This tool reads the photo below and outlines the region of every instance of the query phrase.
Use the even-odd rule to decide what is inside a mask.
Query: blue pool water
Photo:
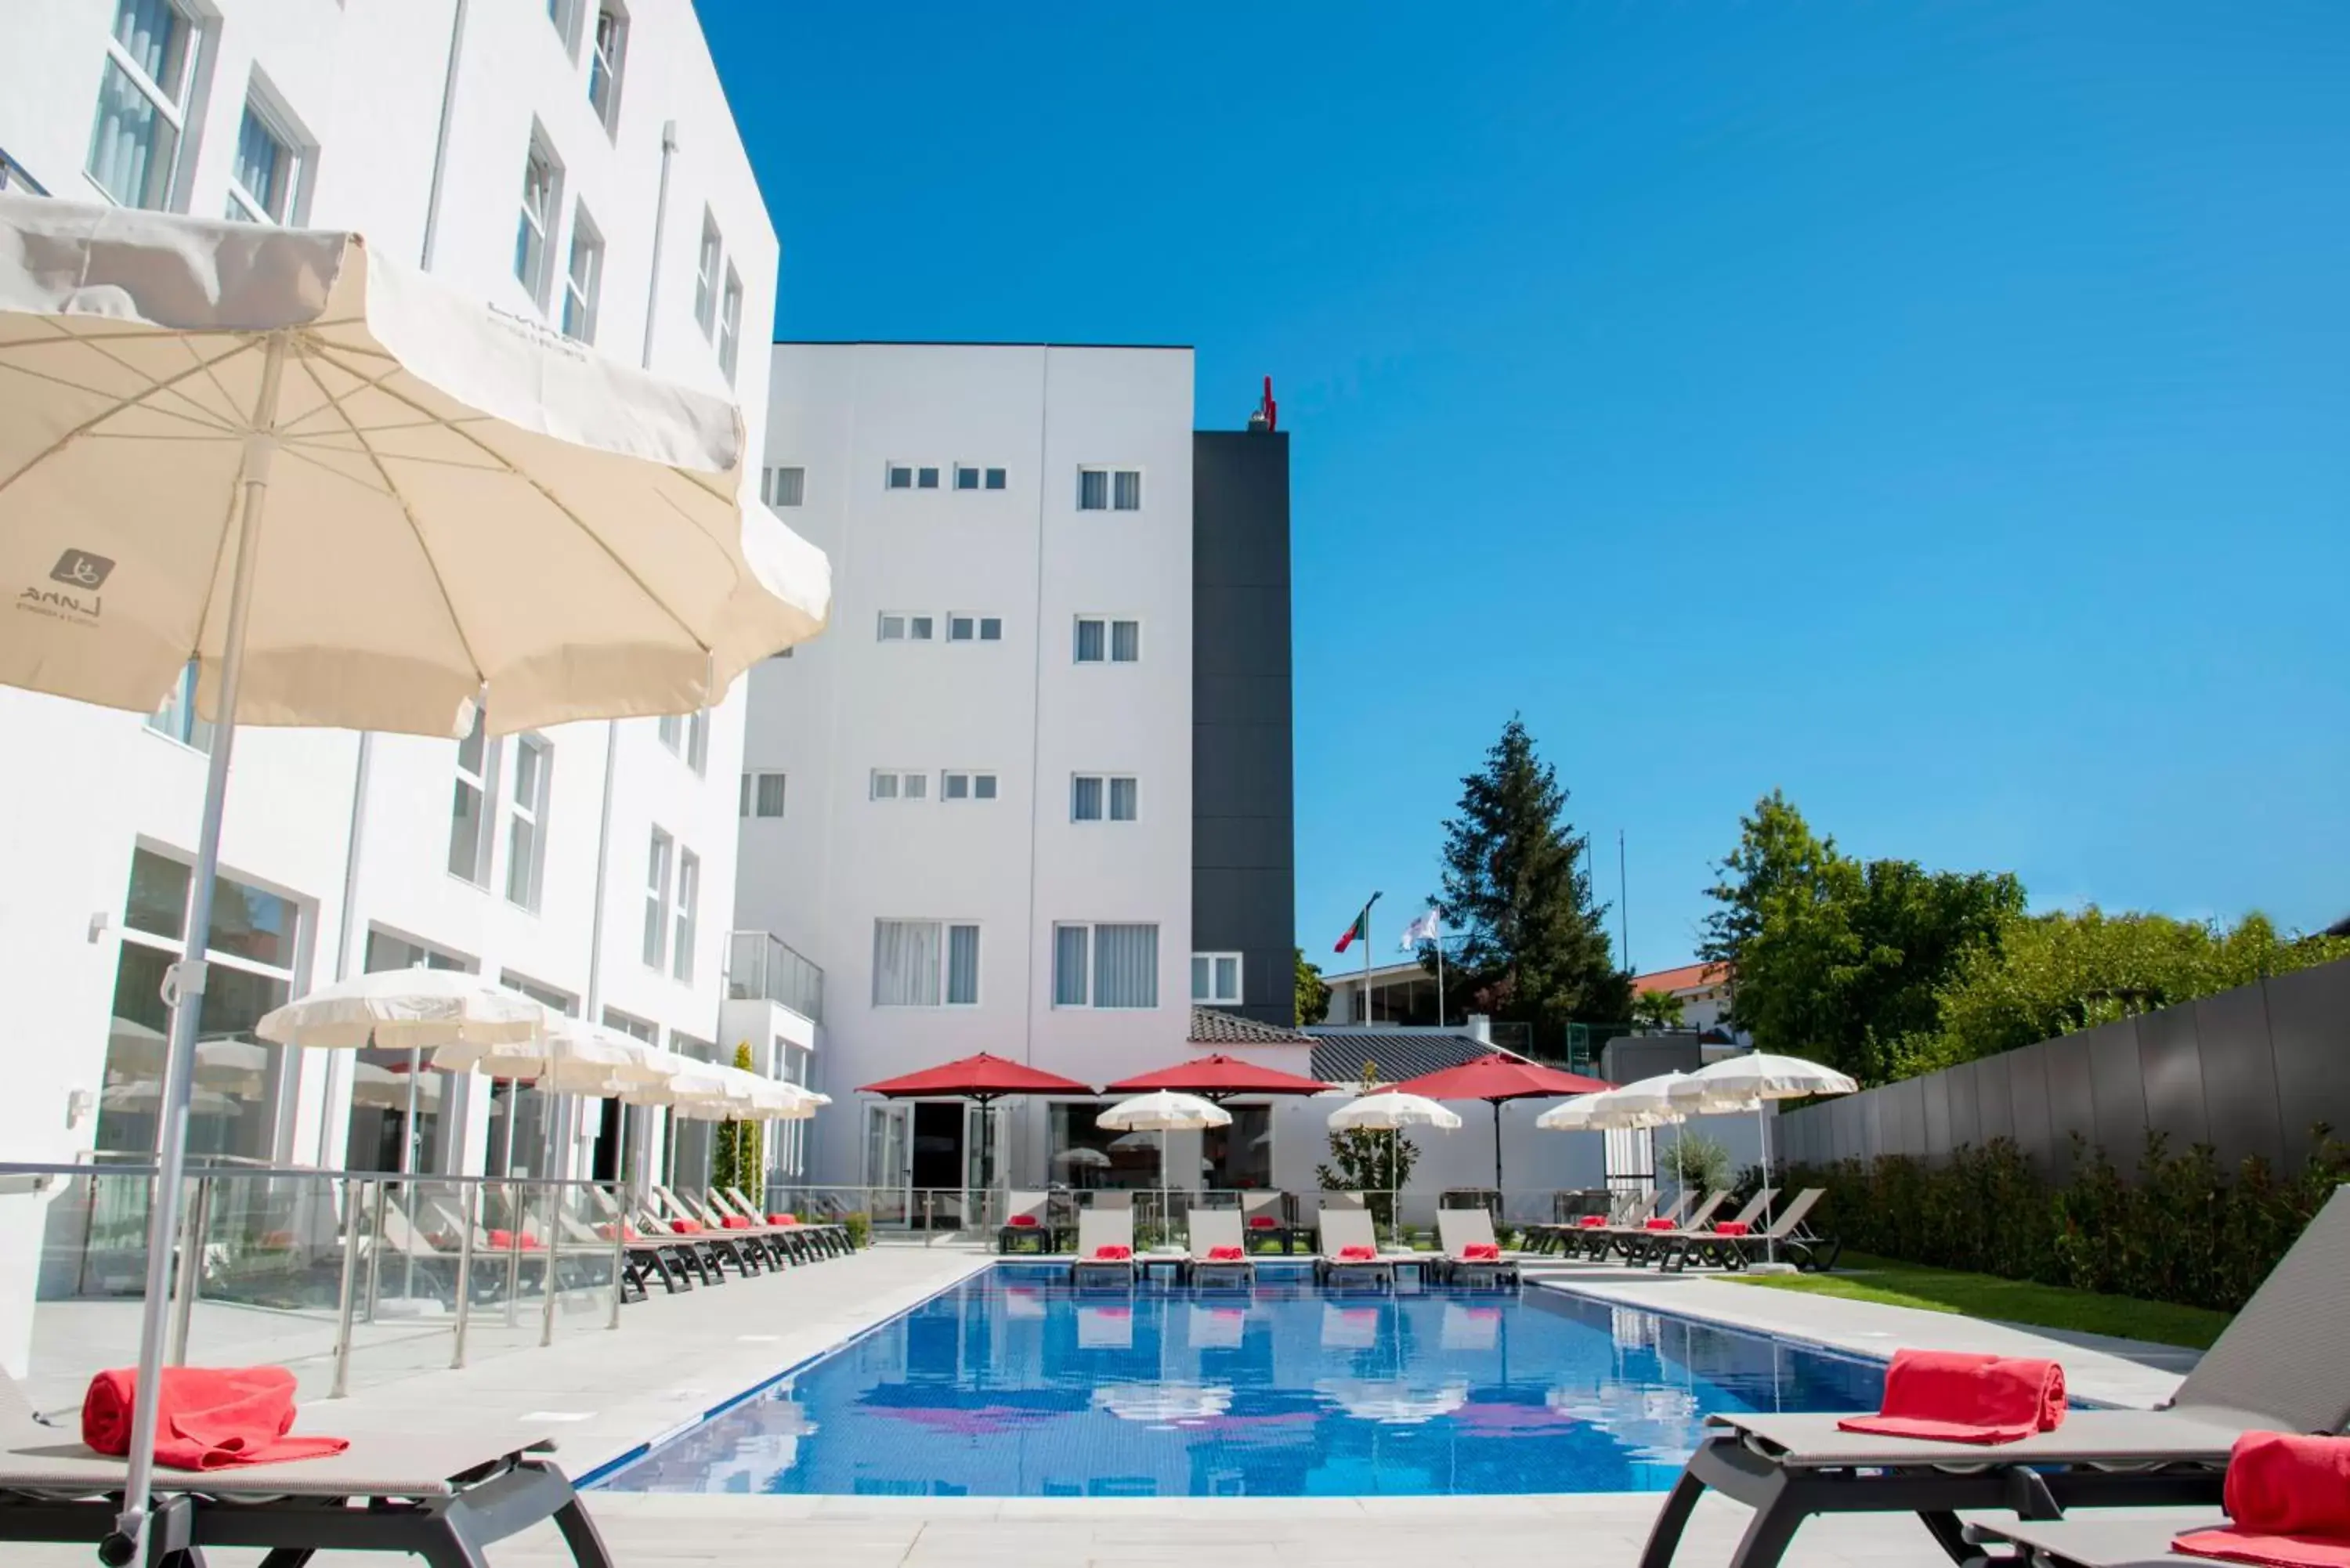
[[[628,1491],[1034,1496],[1411,1495],[1665,1490],[1680,1469],[1711,1411],[1876,1409],[1882,1390],[1880,1366],[1550,1291],[1323,1293],[1308,1282],[1260,1282],[1253,1294],[1146,1287],[1132,1293],[1083,1292],[997,1270],[926,1303],[639,1458],[601,1484]]]

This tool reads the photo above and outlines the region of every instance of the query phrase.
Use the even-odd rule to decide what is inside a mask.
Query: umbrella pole
[[[1503,1205],[1503,1173],[1502,1107],[1503,1102],[1496,1100],[1491,1102],[1493,1117],[1495,1149],[1494,1154],[1494,1168],[1497,1223],[1499,1217],[1499,1210]]]
[[[159,1412],[159,1393],[184,1169],[197,1031],[206,976],[205,961],[246,628],[270,467],[276,450],[275,428],[288,334],[282,329],[265,335],[258,390],[244,456],[234,563],[222,664],[219,715],[208,765],[182,961],[167,970],[163,998],[172,1011],[163,1095],[159,1106],[158,1167],[151,1215],[135,1400],[125,1489],[114,1534],[100,1544],[101,1561],[120,1568],[135,1560],[144,1542]]]
[[[1771,1157],[1765,1104],[1758,1098],[1757,1104],[1758,1129],[1761,1143],[1763,1185],[1766,1195],[1764,1204],[1766,1262],[1775,1263],[1775,1244],[1772,1233],[1772,1200],[1769,1194],[1772,1178]]]

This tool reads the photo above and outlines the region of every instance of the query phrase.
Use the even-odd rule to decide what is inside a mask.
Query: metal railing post
[[[358,1197],[350,1179],[344,1179],[344,1245],[338,1303],[338,1329],[334,1371],[330,1397],[338,1398],[347,1396],[353,1345],[358,1258],[360,1241]]]
[[[515,1199],[515,1184],[510,1177],[504,1183],[509,1220],[505,1294],[504,1326],[512,1330],[518,1323],[521,1254],[519,1241],[521,1231],[511,1228],[519,1225],[520,1207]]]
[[[211,1188],[209,1178],[198,1176],[188,1179],[193,1194],[182,1207],[182,1227],[179,1241],[180,1250],[167,1365],[185,1366],[193,1305],[202,1280],[204,1235],[208,1227]]]
[[[369,1248],[366,1318],[369,1323],[374,1322],[380,1295],[381,1247],[388,1187],[387,1182],[372,1182],[373,1199],[370,1233],[378,1243]]]
[[[545,1300],[542,1317],[541,1348],[550,1346],[553,1342],[559,1280],[557,1264],[560,1253],[560,1232],[555,1205],[560,1199],[551,1180],[546,1186],[547,1210],[545,1277]],[[517,1242],[525,1231],[517,1229]],[[525,1201],[525,1219],[528,1215]]]
[[[452,1340],[452,1369],[462,1369],[465,1364],[466,1345],[471,1312],[471,1287],[475,1227],[474,1202],[480,1189],[470,1183],[460,1187],[460,1245],[455,1285],[455,1319]]]
[[[619,1201],[617,1189],[614,1195],[613,1252],[614,1278],[608,1329],[616,1330],[619,1327],[624,1302],[629,1223],[625,1207]]]

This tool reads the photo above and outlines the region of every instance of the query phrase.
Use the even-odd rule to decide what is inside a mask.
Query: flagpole
[[[1443,1027],[1445,1009],[1443,957],[1441,945],[1442,936],[1440,928],[1432,932],[1431,940],[1435,950],[1438,989],[1436,994],[1437,1014],[1437,1025],[1440,1030]]]
[[[1367,1026],[1371,1023],[1371,979],[1373,942],[1371,939],[1370,913],[1381,895],[1376,890],[1364,908],[1360,919],[1364,939],[1364,980],[1362,1023]]]

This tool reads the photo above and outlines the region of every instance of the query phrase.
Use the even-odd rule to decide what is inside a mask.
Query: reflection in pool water
[[[628,1491],[1041,1496],[1403,1495],[1664,1490],[1681,1468],[1711,1411],[1875,1408],[1882,1371],[1873,1364],[1548,1291],[1329,1295],[1305,1282],[1261,1282],[1251,1296],[1147,1287],[1107,1299],[999,1270],[938,1297],[639,1459],[602,1484]]]

